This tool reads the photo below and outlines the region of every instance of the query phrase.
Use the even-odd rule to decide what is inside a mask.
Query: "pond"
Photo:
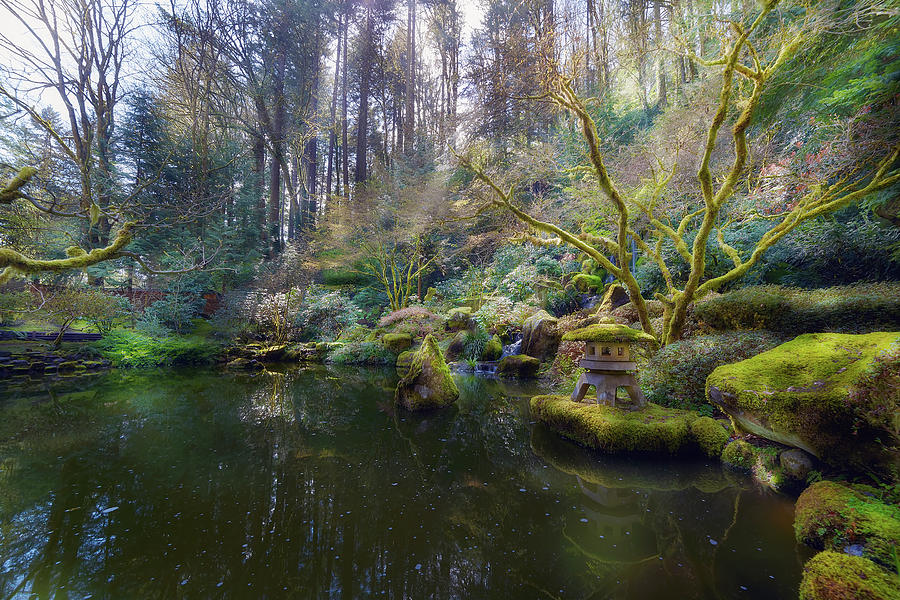
[[[806,553],[793,542],[791,500],[753,487],[750,480],[710,463],[605,458],[563,441],[529,419],[528,398],[540,390],[484,378],[461,375],[458,407],[421,416],[395,411],[391,400],[397,377],[392,371],[318,366],[267,372],[254,377],[207,370],[124,371],[51,382],[0,384],[0,598],[523,598],[795,598]]]

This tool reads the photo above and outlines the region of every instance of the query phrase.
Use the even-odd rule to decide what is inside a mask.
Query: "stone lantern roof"
[[[642,331],[634,329],[624,325],[611,323],[601,323],[570,331],[563,336],[563,341],[578,341],[604,343],[656,343],[656,338]]]

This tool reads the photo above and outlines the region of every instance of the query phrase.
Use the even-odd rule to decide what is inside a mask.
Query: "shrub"
[[[563,289],[561,290],[553,290],[549,291],[544,302],[544,306],[545,310],[556,317],[560,317],[577,310],[580,306],[580,296],[571,289]]]
[[[308,340],[315,339],[325,341],[331,341],[337,338],[342,330],[355,324],[362,318],[362,311],[344,295],[337,291],[329,291],[319,286],[310,286],[304,299],[302,305],[295,318],[295,323],[302,329],[302,337]]]
[[[667,345],[658,352],[640,372],[641,385],[649,401],[668,407],[693,408],[708,407],[705,390],[706,379],[716,367],[749,358],[783,343],[787,339],[777,333],[761,331],[757,332],[731,332],[717,335],[699,336]]]
[[[775,286],[755,286],[741,289],[698,303],[694,310],[695,317],[718,330],[743,329],[766,329],[793,334],[824,332],[866,333],[900,328],[900,282],[882,282],[808,290]]]
[[[158,339],[136,331],[124,330],[111,331],[103,340],[94,343],[93,347],[99,350],[102,356],[108,359],[115,365],[121,367],[149,367],[173,365],[186,365],[207,364],[213,362],[219,351],[219,347],[202,338],[195,336],[170,336],[163,339]]]
[[[407,333],[413,336],[422,338],[439,327],[442,323],[442,318],[422,306],[413,306],[392,312],[379,319],[378,327],[393,333]]]
[[[492,298],[483,304],[472,316],[481,329],[489,332],[496,333],[504,338],[510,331],[520,329],[525,319],[536,311],[535,307],[519,302],[515,303],[507,298],[503,296]]]
[[[23,311],[31,304],[33,299],[31,294],[25,290],[20,292],[12,292],[0,293],[0,325],[10,325],[19,315]]]
[[[376,341],[364,341],[360,342],[351,342],[340,346],[333,350],[328,356],[327,361],[337,364],[353,364],[382,365],[395,364],[397,356],[386,348],[380,343]]]

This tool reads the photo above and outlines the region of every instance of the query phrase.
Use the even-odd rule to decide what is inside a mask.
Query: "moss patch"
[[[778,460],[778,450],[774,447],[758,446],[740,439],[733,441],[727,445],[721,455],[722,462],[735,469],[749,473],[756,480],[766,486],[776,490],[783,490],[790,484]]]
[[[696,412],[665,408],[649,403],[643,410],[636,411],[604,405],[572,402],[567,396],[536,396],[531,399],[531,414],[558,433],[584,446],[612,453],[626,452],[675,453],[690,451],[696,448],[690,425],[700,416]]]
[[[799,593],[799,600],[900,600],[900,582],[895,575],[891,575],[881,570],[871,561],[865,558],[828,551],[815,555],[804,567]]]
[[[883,398],[871,398],[864,402],[850,401],[850,392],[878,353],[888,349],[900,336],[897,332],[882,332],[863,335],[829,334],[807,334],[747,360],[716,368],[707,380],[707,393],[710,400],[730,415],[740,427],[750,432],[784,444],[801,448],[830,463],[850,463],[888,462],[898,443],[896,430],[885,426],[884,414],[897,414],[899,399],[888,394]]]
[[[709,417],[700,417],[691,424],[691,432],[701,451],[706,455],[710,457],[719,457],[721,454],[729,437],[727,432],[723,426],[713,419]]]
[[[883,502],[874,497],[871,489],[863,486],[852,486],[830,481],[821,481],[812,485],[801,494],[797,501],[794,526],[797,540],[818,549],[842,551],[846,548],[853,547],[861,550],[863,556],[888,569],[896,569],[893,552],[900,541],[900,508]]]
[[[624,325],[612,323],[601,323],[592,325],[571,331],[565,334],[562,339],[568,341],[607,342],[611,343],[618,342],[637,342],[656,343],[656,339],[644,332]]]

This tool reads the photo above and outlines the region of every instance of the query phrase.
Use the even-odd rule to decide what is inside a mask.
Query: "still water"
[[[0,598],[525,598],[767,598],[795,598],[805,554],[792,540],[792,501],[764,491],[715,464],[610,458],[590,453],[560,439],[529,419],[528,397],[539,390],[472,376],[458,378],[461,396],[456,408],[423,416],[394,411],[391,400],[396,377],[392,371],[313,367],[247,376],[208,370],[124,371],[67,381],[26,384],[0,383]]]

